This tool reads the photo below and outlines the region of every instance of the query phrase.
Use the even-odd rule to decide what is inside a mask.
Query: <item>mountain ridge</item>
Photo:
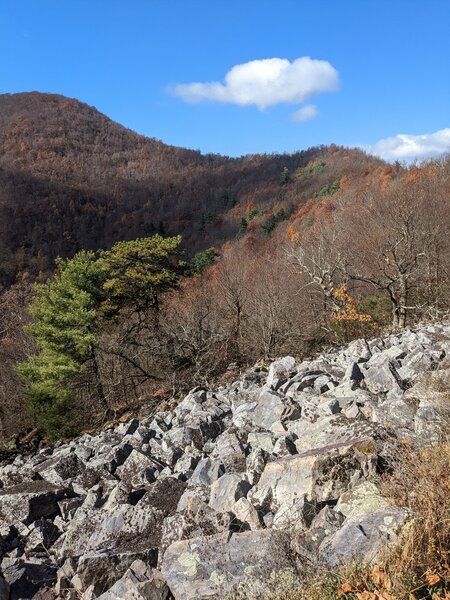
[[[306,201],[314,188],[321,188],[321,177],[295,189],[279,187],[279,179],[285,167],[291,174],[312,160],[334,154],[351,155],[352,170],[362,171],[379,167],[384,163],[357,150],[319,147],[292,154],[276,155],[251,155],[233,158],[176,147],[136,133],[115,122],[87,104],[57,94],[29,93],[0,95],[0,285],[10,285],[19,274],[29,273],[34,279],[40,272],[47,274],[52,271],[54,258],[59,255],[70,256],[80,249],[105,247],[120,239],[129,239],[154,233],[183,234],[185,247],[191,252],[235,238],[239,230],[239,222],[248,204],[267,212],[277,204],[286,208]],[[335,177],[331,171],[349,170],[349,161],[338,157],[343,167],[330,167],[329,179]]]

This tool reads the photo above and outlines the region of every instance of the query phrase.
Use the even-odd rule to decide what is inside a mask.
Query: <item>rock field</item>
[[[405,508],[392,505],[377,488],[380,474],[388,468],[399,445],[407,440],[425,447],[439,442],[442,422],[448,409],[448,393],[440,388],[450,373],[450,324],[426,326],[382,339],[359,340],[299,363],[289,356],[276,361],[266,369],[258,366],[244,373],[238,381],[215,390],[192,390],[174,410],[131,421],[93,435],[85,435],[27,457],[17,456],[12,464],[0,466],[0,600],[17,599],[182,600],[256,596],[295,585],[304,575],[321,566],[332,567],[357,559],[372,563],[385,546],[395,540],[409,513]]]

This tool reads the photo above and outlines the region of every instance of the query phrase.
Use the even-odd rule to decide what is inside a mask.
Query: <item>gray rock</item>
[[[341,495],[336,505],[335,510],[341,513],[348,518],[362,517],[364,515],[372,513],[381,508],[389,506],[388,502],[381,494],[375,484],[365,481],[356,486],[352,489],[345,492]]]
[[[141,487],[147,483],[153,482],[156,478],[157,468],[154,461],[137,450],[133,449],[122,465],[116,469],[116,476],[132,488]]]
[[[273,448],[273,454],[279,458],[288,456],[298,453],[296,448],[295,443],[292,437],[288,435],[284,435],[279,437],[276,441]]]
[[[182,512],[168,517],[163,521],[160,549],[160,557],[162,557],[167,547],[173,542],[200,536],[208,536],[231,530],[233,521],[231,513],[221,513],[216,511],[212,508],[198,496],[192,496],[187,499]]]
[[[67,557],[81,555],[87,552],[100,551],[114,547],[116,552],[128,549],[131,544],[134,550],[145,548],[156,548],[160,540],[162,524],[165,514],[161,511],[146,504],[139,504],[135,506],[124,504],[117,507],[113,510],[86,510],[79,508],[69,525],[60,553],[61,557]]]
[[[356,389],[360,387],[360,385],[364,378],[364,375],[359,366],[357,362],[351,362],[348,366],[343,377],[342,382],[343,384],[348,383],[352,389]]]
[[[373,564],[382,551],[390,544],[397,540],[397,532],[407,516],[407,510],[396,507],[383,507],[371,513],[347,519],[339,530],[329,538],[325,539],[319,550],[319,556],[329,567],[333,568],[343,564],[350,564],[355,561],[367,564]]]
[[[251,486],[248,481],[238,474],[232,473],[228,474],[224,474],[222,477],[212,484],[209,505],[218,512],[232,511],[236,501],[246,496]]]
[[[263,450],[271,454],[274,450],[273,434],[266,432],[250,432],[248,436],[247,441],[250,446],[252,450],[259,449]]]
[[[3,559],[1,566],[3,577],[6,582],[9,586],[11,600],[19,600],[32,598],[39,590],[52,582],[56,577],[56,567],[43,561],[37,560],[27,560]]]
[[[181,448],[176,446],[171,445],[171,442],[165,439],[158,439],[154,438],[149,441],[149,453],[151,458],[154,459],[154,465],[159,464],[164,467],[166,466],[173,467],[176,463],[178,459],[182,456],[183,452]]]
[[[254,530],[261,529],[262,526],[260,516],[258,512],[246,497],[240,497],[235,503],[232,509],[232,511],[236,518],[242,523],[248,526],[249,529]]]
[[[106,592],[97,597],[97,600],[117,600],[121,599],[132,600],[166,600],[171,596],[167,584],[159,572],[151,568],[141,560],[136,560],[119,580]]]
[[[205,600],[212,597],[223,598],[235,592],[250,598],[293,587],[298,580],[295,571],[289,558],[287,540],[283,534],[269,530],[260,530],[231,534],[220,534],[207,537],[201,537],[173,543],[166,551],[161,566],[162,573],[176,600]]]
[[[373,455],[364,452],[358,441],[339,444],[330,445],[297,455],[268,462],[256,486],[249,494],[249,499],[260,506],[275,512],[283,505],[291,506],[297,501],[305,497],[309,500],[320,502],[338,499],[341,494],[346,490],[351,482],[355,482],[364,476],[375,473],[375,460]]]
[[[57,502],[68,495],[68,490],[62,487],[51,484],[45,481],[29,481],[31,482],[21,484],[0,490],[0,519],[12,523],[16,521],[21,521],[26,524],[30,523],[40,518],[50,516],[58,512],[58,506]]]
[[[80,474],[85,470],[85,466],[75,453],[73,453],[66,456],[51,458],[49,460],[42,463],[35,469],[43,479],[55,485],[60,485],[74,478]]]
[[[266,382],[267,386],[276,389],[286,382],[295,366],[295,360],[292,356],[288,356],[274,362],[270,365],[268,374]]]
[[[258,448],[251,451],[247,457],[246,462],[246,475],[248,480],[251,485],[254,485],[259,479],[265,467],[267,454],[262,448]]]
[[[123,576],[127,570],[136,560],[143,561],[150,567],[156,567],[157,559],[157,552],[156,548],[143,549],[135,551],[131,547],[128,551],[118,552],[113,551],[95,552],[89,552],[80,557],[77,565],[76,578],[75,583],[79,591],[84,591],[93,585],[94,591],[98,593],[113,586],[115,582]]]
[[[240,441],[234,433],[225,432],[217,437],[214,444],[214,449],[210,456],[213,460],[215,459],[225,466],[226,470],[232,472],[238,472],[244,470],[246,458]]]
[[[200,459],[198,455],[190,452],[188,454],[186,451],[176,463],[174,471],[181,477],[184,481],[192,477],[195,469],[198,464]]]
[[[279,393],[269,390],[263,390],[257,399],[256,404],[250,414],[249,417],[253,425],[269,431],[273,424],[280,421],[285,409],[285,404]]]
[[[364,372],[364,381],[365,385],[369,391],[375,394],[385,393],[393,390],[397,390],[401,392],[401,380],[394,366],[389,361],[385,360],[380,364],[369,366]]]
[[[30,528],[30,532],[26,539],[25,552],[27,556],[31,553],[43,552],[45,557],[49,550],[62,533],[52,521],[44,519],[40,519],[35,521]]]
[[[191,480],[194,484],[210,485],[225,473],[225,466],[218,460],[211,460],[210,458],[206,458],[199,461],[192,475]]]
[[[372,355],[372,352],[366,340],[362,339],[358,339],[350,343],[345,350],[345,356],[350,358],[350,360],[355,360],[359,363],[368,361]]]

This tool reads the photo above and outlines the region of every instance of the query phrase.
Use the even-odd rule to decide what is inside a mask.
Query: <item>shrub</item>
[[[319,198],[325,196],[330,196],[334,194],[339,190],[340,184],[339,180],[335,180],[335,181],[321,188],[321,190],[313,195],[314,198]]]

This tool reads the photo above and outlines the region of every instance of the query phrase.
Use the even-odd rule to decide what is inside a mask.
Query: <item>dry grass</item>
[[[275,595],[268,595],[266,600],[450,600],[450,443],[446,443],[431,449],[419,450],[406,443],[397,453],[393,473],[384,477],[381,483],[381,492],[394,503],[409,509],[411,516],[400,535],[398,544],[373,567],[357,564],[349,565],[335,571],[322,571],[309,578],[301,588]]]
[[[398,505],[408,507],[412,516],[402,531],[397,545],[372,568],[356,564],[347,566],[335,571],[324,572],[310,579],[303,587],[288,594],[272,597],[272,600],[450,600],[450,444],[446,443],[432,449],[419,451],[406,444],[398,454],[393,474],[384,478],[381,486],[383,494]]]
[[[401,543],[394,548],[385,562],[384,566],[391,579],[400,598],[406,597],[412,592],[417,598],[430,597],[436,592],[433,588],[450,590],[450,443],[446,443],[431,449],[418,451],[405,445],[397,460],[394,473],[382,483],[382,492],[397,503],[410,509],[412,518],[402,532]]]

